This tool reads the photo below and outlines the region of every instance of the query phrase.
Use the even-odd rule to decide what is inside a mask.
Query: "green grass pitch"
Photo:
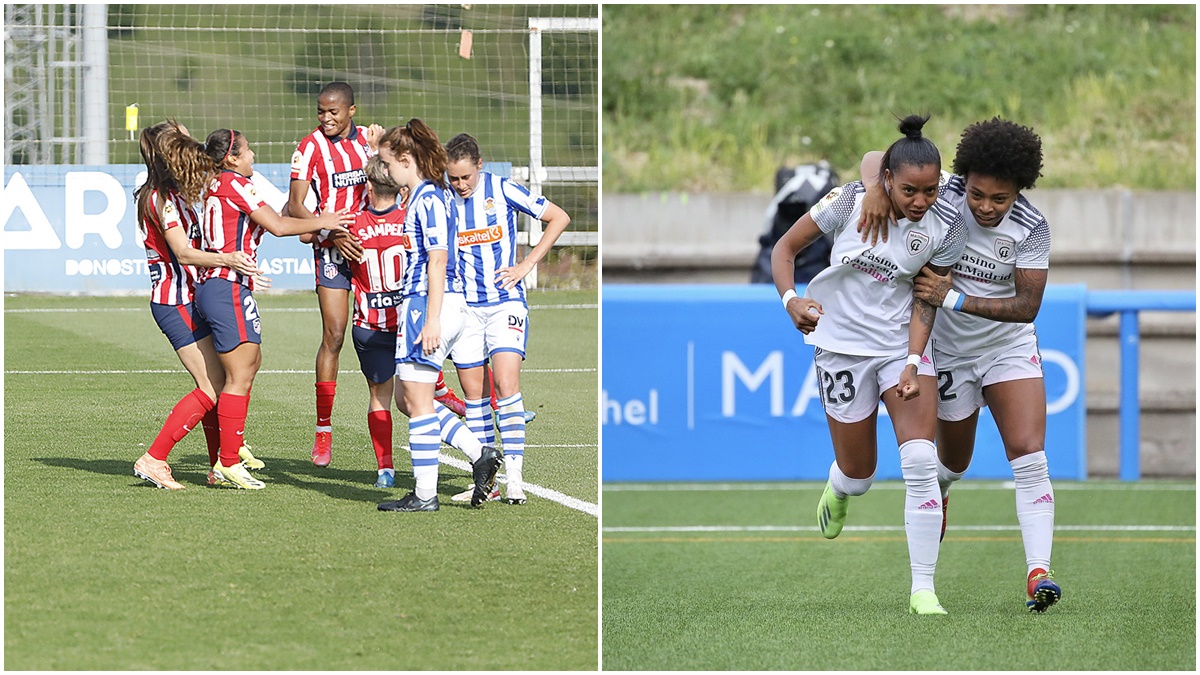
[[[132,464],[154,437],[171,406],[193,384],[153,322],[145,298],[6,296],[4,320],[5,668],[20,670],[289,670],[547,670],[596,669],[598,661],[597,380],[597,301],[595,292],[532,292],[531,336],[521,387],[528,406],[539,412],[528,433],[526,482],[577,501],[534,497],[522,508],[493,502],[474,510],[447,499],[471,481],[467,471],[443,464],[440,481],[441,512],[408,514],[378,512],[376,503],[398,497],[412,487],[405,418],[395,412],[397,489],[374,490],[375,464],[366,425],[366,389],[349,337],[341,355],[332,466],[319,470],[309,461],[314,420],[313,364],[321,329],[313,294],[263,294],[258,298],[264,324],[263,364],[251,400],[246,436],[267,468],[259,473],[268,486],[257,492],[203,488],[207,456],[201,431],[188,435],[169,457],[182,492],[159,490],[132,475]],[[443,454],[463,461],[462,454],[444,445]]]
[[[1184,670],[1196,670],[1196,483],[1058,483],[1053,565],[1064,598],[1044,614],[1029,614],[1024,607],[1025,558],[1014,510],[1011,484],[965,482],[955,486],[936,576],[938,596],[948,616],[908,615],[909,567],[902,517],[904,495],[901,483],[878,483],[866,495],[852,499],[846,528],[837,540],[825,541],[815,527],[815,508],[823,485],[813,483],[704,485],[606,485],[603,497],[602,569],[604,670]]]

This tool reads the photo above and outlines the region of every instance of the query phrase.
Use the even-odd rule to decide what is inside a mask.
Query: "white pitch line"
[[[522,487],[525,491],[541,498],[556,502],[575,510],[583,512],[594,517],[599,517],[599,506],[538,485],[526,482]],[[450,465],[470,473],[471,465],[465,460],[439,453],[439,463]],[[497,480],[506,483],[507,479],[506,474],[497,474]]]
[[[795,483],[603,483],[604,492],[726,492],[749,491],[813,491],[821,488],[816,482],[807,484]],[[1156,485],[1154,480],[1131,482],[1119,482],[1107,480],[1063,481],[1053,482],[1054,491],[1075,491],[1100,490],[1123,491],[1196,491],[1195,484],[1168,483]],[[967,481],[956,482],[952,490],[1011,490],[1016,487],[1012,481]],[[903,481],[891,481],[877,482],[872,485],[871,490],[905,490]]]
[[[613,526],[602,528],[605,533],[673,533],[700,532],[815,532],[820,529],[815,526],[694,526],[624,527]],[[1126,526],[1106,525],[1084,526],[1058,525],[1053,529],[1057,532],[1195,532],[1195,526],[1174,526],[1134,525]],[[955,531],[991,531],[1016,532],[1020,530],[1019,526],[956,526],[950,528]],[[904,526],[846,526],[842,531],[879,532],[904,532]]]

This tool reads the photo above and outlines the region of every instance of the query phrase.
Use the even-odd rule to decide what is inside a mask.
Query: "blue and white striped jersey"
[[[447,250],[447,268],[445,292],[462,292],[462,285],[456,274],[457,265],[455,240],[456,228],[456,219],[449,189],[440,189],[427,179],[415,188],[409,198],[404,228],[407,250],[403,289],[406,295],[425,295],[428,290],[427,264],[430,250]]]
[[[518,212],[540,219],[549,204],[543,196],[533,197],[525,187],[508,179],[486,172],[480,172],[478,185],[469,198],[464,199],[455,192],[453,196],[458,220],[457,242],[458,248],[458,269],[469,306],[492,305],[511,300],[525,301],[525,292],[523,279],[510,289],[501,289],[496,283],[496,274],[499,269],[516,265],[518,261],[516,238],[518,230]]]

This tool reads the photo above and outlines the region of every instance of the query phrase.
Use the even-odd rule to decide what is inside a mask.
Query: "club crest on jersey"
[[[816,203],[810,210],[810,215],[815,216],[823,211],[834,201],[840,196],[842,190],[842,186],[837,186],[830,191],[827,195]]]
[[[495,203],[494,198],[485,198],[484,205],[484,211],[489,215],[494,215],[496,211]]]
[[[927,247],[930,242],[930,236],[924,233],[916,231],[909,231],[906,236],[906,249],[910,255],[918,255]]]
[[[1013,259],[1015,250],[1015,242],[1007,238],[999,238],[995,240],[995,251],[997,259],[1002,262],[1009,262]]]
[[[325,263],[322,268],[322,273],[326,278],[331,280],[337,278],[339,274],[338,265],[330,262],[331,263]]]
[[[494,243],[503,239],[503,227],[498,225],[492,227],[473,229],[460,232],[457,236],[457,245],[460,247],[479,246]]]

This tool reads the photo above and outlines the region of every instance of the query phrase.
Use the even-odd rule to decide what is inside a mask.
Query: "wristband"
[[[918,367],[922,359],[922,356],[918,354],[909,354],[906,360],[906,366],[910,365]]]
[[[942,308],[950,309],[954,311],[961,311],[966,296],[953,289],[949,289],[942,303]]]
[[[798,297],[796,291],[793,289],[787,289],[781,297],[783,306],[786,308],[790,300],[794,298]]]

